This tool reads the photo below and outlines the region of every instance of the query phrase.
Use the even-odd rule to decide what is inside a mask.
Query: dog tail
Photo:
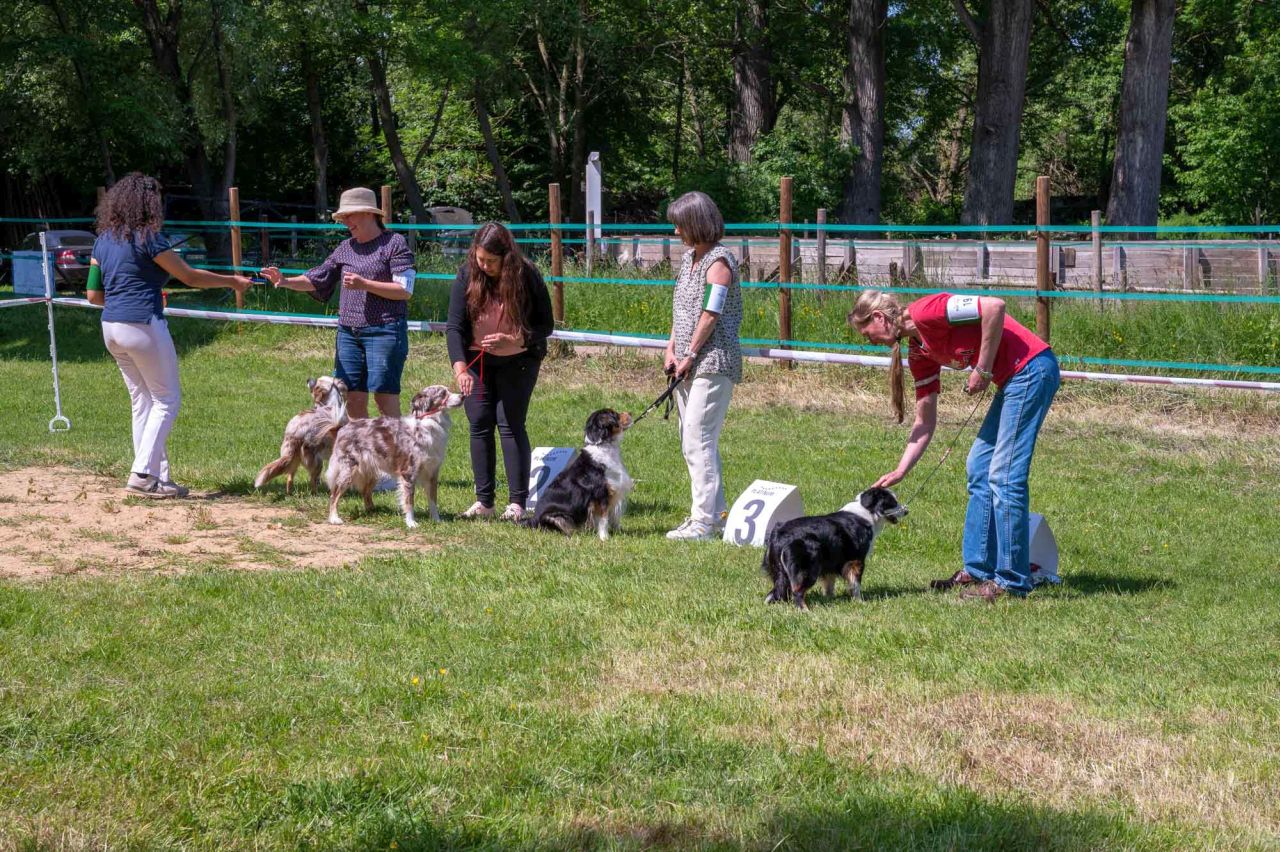
[[[542,529],[569,535],[573,532],[574,527],[572,520],[563,515],[550,513],[536,513],[520,521],[530,529]]]
[[[254,489],[260,489],[271,480],[296,468],[300,461],[300,447],[293,442],[287,440],[282,444],[280,457],[264,466],[258,473],[254,481]]]

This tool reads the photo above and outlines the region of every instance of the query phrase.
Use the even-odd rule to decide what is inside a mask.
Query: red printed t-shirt
[[[910,304],[908,310],[921,339],[919,344],[913,338],[909,348],[908,363],[915,382],[916,398],[920,399],[939,391],[941,366],[963,369],[973,366],[977,358],[981,340],[981,315],[979,297],[970,295],[961,296],[939,293],[922,298]],[[1028,329],[1006,314],[1002,333],[992,369],[994,383],[1000,388],[1030,360],[1050,347]]]

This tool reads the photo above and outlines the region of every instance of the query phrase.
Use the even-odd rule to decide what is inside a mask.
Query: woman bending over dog
[[[719,243],[725,233],[722,215],[710,197],[700,192],[688,192],[668,206],[667,217],[686,246],[674,291],[672,329],[665,352],[664,369],[681,382],[675,394],[680,416],[682,451],[691,479],[691,510],[684,522],[666,534],[672,540],[714,540],[721,532],[726,505],[718,444],[735,383],[741,380],[741,358],[738,334],[743,313],[736,258]]]
[[[162,288],[171,276],[194,288],[228,287],[242,293],[252,284],[245,276],[217,274],[192,268],[174,251],[161,231],[164,222],[160,183],[154,178],[135,172],[125,176],[109,189],[97,211],[98,236],[93,247],[87,297],[92,304],[104,306],[101,319],[104,343],[119,367],[131,399],[133,460],[126,488],[131,493],[154,498],[186,497],[188,489],[172,481],[166,441],[178,414],[181,398],[176,351],[164,317]]]
[[[909,340],[908,361],[915,385],[915,418],[908,442],[897,468],[873,483],[886,488],[902,480],[925,452],[936,428],[941,366],[970,370],[965,393],[978,394],[994,383],[997,390],[967,459],[968,501],[962,543],[963,568],[948,579],[931,583],[938,590],[961,585],[961,596],[992,601],[1006,594],[1025,596],[1032,588],[1029,554],[1029,471],[1036,438],[1060,383],[1059,365],[1049,345],[1008,315],[1001,298],[934,294],[901,307],[893,295],[871,289],[860,294],[847,321],[870,342],[892,346],[890,384],[894,411],[900,423],[904,418],[901,339]]]
[[[470,449],[477,501],[463,513],[463,517],[494,517],[496,459],[494,429],[499,429],[510,498],[501,519],[521,520],[528,496],[531,448],[525,424],[530,400],[554,325],[550,297],[540,273],[522,254],[508,229],[492,221],[479,228],[451,288],[447,327],[448,353],[470,424]]]
[[[378,411],[384,415],[400,416],[401,376],[408,352],[407,304],[413,293],[415,277],[414,259],[403,236],[386,230],[381,222],[383,213],[372,189],[356,188],[344,192],[332,219],[346,226],[352,236],[340,244],[322,264],[299,276],[286,277],[274,266],[262,269],[260,273],[275,286],[305,292],[320,302],[327,302],[340,287],[334,374],[348,386],[347,409],[350,419],[368,418],[368,394],[373,393]]]

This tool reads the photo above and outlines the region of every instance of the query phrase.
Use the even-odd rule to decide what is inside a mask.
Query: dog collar
[[[448,406],[442,405],[421,413],[415,413],[415,418],[420,420],[445,410]]]

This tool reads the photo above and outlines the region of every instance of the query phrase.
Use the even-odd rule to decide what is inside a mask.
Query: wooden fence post
[[[1192,247],[1183,248],[1182,269],[1183,289],[1189,289],[1198,288],[1200,283],[1200,249]]]
[[[290,257],[295,259],[298,255],[298,232],[295,230],[291,230],[290,237]],[[298,219],[296,214],[290,216],[290,222],[296,224]]]
[[[1104,307],[1104,301],[1102,297],[1103,288],[1102,236],[1100,231],[1101,223],[1101,210],[1092,210],[1091,215],[1092,276],[1092,284],[1098,295],[1098,305],[1100,309]]]
[[[980,241],[977,245],[975,251],[975,278],[982,283],[983,289],[987,286],[985,282],[988,277],[990,259],[988,244],[984,241]]]
[[[826,257],[827,235],[826,227],[827,221],[827,209],[819,208],[816,213],[817,243],[817,259],[816,280],[819,285],[827,285],[827,261]],[[822,296],[826,295],[825,291],[819,291]]]
[[[231,236],[231,258],[235,273],[239,273],[242,262],[241,229],[238,223],[240,219],[240,204],[238,187],[228,187],[229,217],[232,223],[230,230]],[[243,293],[237,292],[235,299],[237,309],[243,309],[244,305]]]
[[[263,226],[260,230],[260,266],[265,266],[270,265],[270,236],[266,224],[269,218],[264,214],[259,214],[259,220]]]
[[[563,275],[563,251],[562,236],[560,227],[561,219],[560,187],[557,182],[548,185],[548,204],[551,246],[551,274],[554,279],[558,279]],[[553,283],[553,318],[557,327],[562,327],[564,323],[564,295],[563,282],[556,280]]]
[[[381,207],[383,216],[384,224],[389,225],[392,220],[391,191],[391,186],[384,184],[381,188]]]
[[[1050,224],[1050,185],[1048,176],[1038,176],[1036,182],[1036,223],[1038,227],[1036,237],[1036,283],[1038,291],[1049,291],[1054,287],[1049,267],[1050,241],[1048,231],[1044,229]],[[1037,333],[1046,343],[1050,342],[1051,330],[1051,312],[1050,299],[1043,296],[1037,296],[1037,308],[1036,313]]]
[[[788,226],[792,221],[792,202],[793,194],[792,177],[786,175],[780,179],[779,224],[779,336],[784,341],[792,340],[791,291],[786,285],[791,283],[791,259],[792,243],[791,232]],[[794,362],[788,360],[781,362],[785,368],[790,368]],[[788,344],[784,342],[781,347],[789,348]]]

